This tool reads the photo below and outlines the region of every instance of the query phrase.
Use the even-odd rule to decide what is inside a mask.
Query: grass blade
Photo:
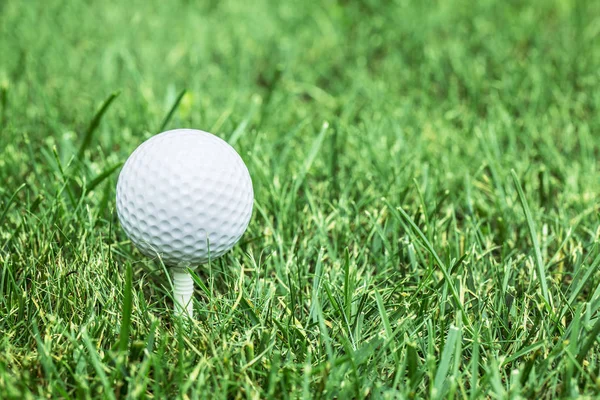
[[[85,327],[81,335],[83,343],[88,351],[91,363],[104,389],[103,395],[110,399],[115,399],[115,396],[106,374],[104,370],[103,364],[96,349],[90,339],[87,333],[87,329]]]
[[[37,345],[39,359],[49,384],[49,388],[51,393],[56,389],[60,394],[60,396],[68,396],[64,386],[64,382],[60,378],[60,376],[54,364],[52,356],[46,347],[40,333],[36,322],[32,322],[32,328],[34,333],[34,337]]]
[[[294,185],[294,189],[291,193],[296,193],[303,183],[306,176],[312,165],[321,147],[326,133],[329,126],[328,122],[324,122],[322,126],[321,130],[313,144],[310,151],[298,176],[295,181]]]
[[[432,398],[439,398],[443,397],[443,393],[444,385],[447,381],[447,376],[456,347],[459,343],[459,340],[461,336],[461,332],[456,326],[450,326],[447,338],[433,383],[433,393]]]
[[[594,344],[600,337],[600,317],[597,318],[595,323],[585,342],[578,353],[577,360],[579,364],[583,364],[585,358],[591,349]]]
[[[6,126],[7,119],[8,113],[8,89],[6,85],[4,85],[0,84],[0,102],[2,113],[0,116],[0,125],[2,126]]]
[[[383,300],[378,290],[374,290],[377,305],[381,319],[386,333],[387,339],[389,342],[393,337],[393,333],[387,312],[383,303]]]
[[[467,318],[459,295],[453,283],[450,275],[445,265],[425,235],[405,211],[400,207],[394,207],[386,200],[388,208],[398,219],[403,220],[411,227],[413,232],[418,236],[439,267],[449,287],[456,307],[460,309],[463,316],[463,322],[470,327],[471,325]]]
[[[129,343],[131,322],[132,304],[132,268],[130,263],[127,263],[126,272],[126,276],[122,311],[122,315],[119,339],[119,351],[123,354],[127,352]]]
[[[551,300],[548,291],[544,264],[542,259],[540,247],[532,215],[520,183],[515,171],[511,170],[512,177],[515,185],[522,208],[526,218],[531,240],[533,244],[535,255],[535,260],[538,271],[543,297],[546,302],[547,307],[551,310]]]
[[[171,119],[175,111],[176,110],[187,91],[187,89],[183,89],[179,94],[171,107],[169,111],[163,120],[158,130],[158,132],[162,132],[165,128]]]
[[[250,109],[242,121],[237,127],[228,140],[228,143],[233,146],[234,146],[246,130],[246,129],[262,102],[259,96],[255,96],[252,100],[252,105],[251,103]]]
[[[123,164],[123,162],[119,162],[107,168],[97,176],[93,179],[90,182],[85,188],[85,192],[88,193],[92,191],[115,171],[120,168]]]
[[[120,92],[115,92],[110,95],[103,103],[96,113],[86,131],[84,137],[77,154],[77,159],[82,159],[85,151],[90,145],[94,134],[100,123],[102,118],[114,100],[119,96]]]
[[[1,215],[0,216],[0,225],[1,227],[7,214],[9,210],[17,195],[26,185],[25,182],[18,187],[9,199]]]

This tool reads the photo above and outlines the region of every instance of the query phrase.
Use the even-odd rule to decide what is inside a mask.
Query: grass
[[[435,398],[595,398],[600,395],[600,208],[600,3],[590,0],[477,1],[402,1],[252,2],[64,1],[23,2],[0,1],[0,376],[2,398]],[[213,132],[234,144],[251,171],[256,197],[252,221],[240,244],[226,256],[196,270],[195,321],[190,328],[173,318],[169,284],[162,266],[139,255],[118,224],[115,211],[115,186],[119,167],[138,144],[161,130],[188,126]]]

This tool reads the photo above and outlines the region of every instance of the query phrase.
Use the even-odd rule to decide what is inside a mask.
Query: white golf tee
[[[192,278],[187,269],[188,268],[176,267],[172,269],[172,277],[175,316],[183,316],[185,315],[190,318],[193,318],[193,303],[194,283]]]

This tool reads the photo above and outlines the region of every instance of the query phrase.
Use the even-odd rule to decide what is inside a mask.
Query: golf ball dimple
[[[142,143],[130,156],[120,173],[117,185],[117,213],[122,226],[129,238],[142,253],[150,257],[160,256],[166,265],[186,263],[192,266],[205,263],[222,255],[235,245],[247,228],[252,213],[253,191],[250,175],[242,159],[230,145],[221,139],[207,132],[189,129],[178,129],[161,133]]]

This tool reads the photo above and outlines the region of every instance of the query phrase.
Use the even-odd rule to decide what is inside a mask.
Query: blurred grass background
[[[600,126],[600,3],[591,0],[515,1],[349,1],[301,2],[17,1],[0,1],[0,333],[0,391],[8,397],[284,397],[425,397],[593,397],[599,392],[599,285],[598,217]],[[114,211],[114,188],[119,166],[140,142],[159,131],[166,120],[166,128],[189,127],[210,131],[230,141],[246,161],[253,178],[257,204],[249,230],[238,248],[208,269],[200,268],[196,309],[201,317],[190,334],[171,322],[168,282],[152,262],[141,258],[120,230]],[[123,331],[123,303],[133,302],[131,321]],[[133,293],[124,292],[128,267],[133,268]],[[104,114],[96,114],[105,100],[112,99]]]

